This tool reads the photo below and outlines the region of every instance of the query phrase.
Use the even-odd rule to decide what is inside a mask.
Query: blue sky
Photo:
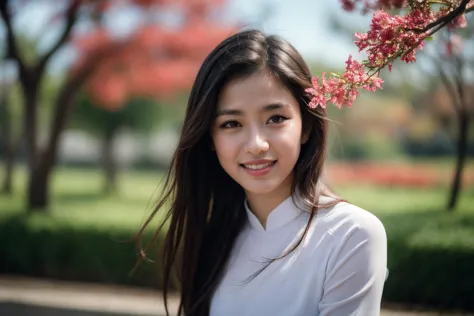
[[[230,12],[245,19],[254,17],[259,8],[266,4],[272,4],[272,15],[262,27],[264,31],[281,35],[290,41],[307,58],[319,58],[329,63],[342,64],[346,61],[349,53],[357,54],[357,48],[347,38],[343,38],[332,31],[329,26],[329,13],[337,14],[339,19],[354,23],[354,30],[368,23],[367,17],[363,18],[354,13],[351,14],[343,11],[338,0],[235,0],[230,3]]]
[[[267,32],[280,35],[288,40],[308,59],[320,60],[327,63],[342,67],[349,54],[357,55],[357,48],[349,40],[331,31],[329,24],[328,13],[337,14],[338,18],[354,25],[354,29],[365,29],[368,25],[370,17],[361,18],[357,13],[347,13],[343,11],[338,0],[229,0],[225,13],[229,20],[237,20],[246,22]],[[43,34],[45,23],[51,7],[38,1],[28,5],[28,9],[16,21],[16,27],[34,36],[42,35],[41,48],[47,48],[58,33],[50,30]],[[125,12],[117,12],[116,17],[113,21],[114,29],[119,30],[125,30],[136,21],[137,15],[129,10]],[[63,49],[51,65],[54,70],[60,70],[73,56],[72,52]],[[264,8],[270,8],[270,16],[263,22],[258,19]],[[3,25],[1,27],[3,34]]]

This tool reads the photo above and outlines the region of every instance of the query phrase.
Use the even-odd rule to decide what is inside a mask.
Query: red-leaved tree
[[[210,19],[211,10],[221,4],[223,0],[81,0],[60,1],[44,0],[45,4],[53,7],[56,11],[50,24],[61,30],[56,42],[39,59],[36,64],[30,65],[25,62],[16,42],[17,32],[13,26],[15,13],[22,9],[29,1],[0,1],[0,11],[6,30],[8,57],[17,62],[24,103],[24,124],[28,171],[27,204],[29,209],[45,209],[48,203],[49,179],[55,163],[60,136],[66,125],[76,94],[85,83],[99,103],[110,108],[119,107],[130,96],[136,94],[158,94],[173,91],[191,82],[200,57],[226,36],[231,31]],[[40,149],[37,141],[38,122],[38,96],[41,82],[44,77],[48,64],[60,48],[73,43],[78,50],[79,57],[64,83],[59,89],[53,109],[52,120],[47,141]],[[120,38],[114,38],[110,36],[102,17],[120,6],[138,9],[148,13],[143,20],[143,25],[130,35]],[[153,13],[172,11],[178,22],[169,31]],[[86,33],[75,33],[75,25],[84,20],[92,21],[93,29]],[[187,51],[195,51],[192,60],[184,56]]]
[[[225,27],[200,18],[207,8],[203,7],[197,9],[188,5],[186,13],[186,23],[176,29],[159,28],[155,23],[142,23],[127,39],[127,45],[120,45],[121,41],[116,39],[106,30],[98,28],[74,39],[74,43],[81,56],[72,68],[72,75],[83,67],[96,52],[107,48],[120,46],[114,54],[96,66],[94,71],[84,84],[84,92],[87,97],[78,105],[76,114],[82,117],[82,121],[98,133],[103,142],[103,160],[106,178],[104,192],[109,193],[115,191],[118,168],[112,153],[113,141],[120,128],[125,126],[139,130],[150,129],[152,110],[149,106],[158,106],[145,100],[155,99],[164,105],[168,98],[190,89],[197,71],[205,58],[220,41],[234,32],[235,28]],[[146,21],[150,14],[146,9],[140,14]],[[141,105],[137,103],[137,98],[143,101]]]
[[[408,63],[416,62],[416,50],[423,49],[425,42],[441,29],[447,28],[453,31],[465,28],[467,24],[466,14],[474,10],[474,0],[341,0],[343,9],[347,11],[360,10],[364,13],[373,11],[372,23],[368,32],[364,33],[355,33],[355,43],[359,49],[367,54],[367,58],[361,62],[353,60],[351,55],[346,62],[346,70],[342,73],[332,73],[327,79],[325,72],[319,77],[313,77],[313,87],[306,90],[312,95],[310,107],[326,107],[326,103],[332,103],[340,108],[344,106],[351,107],[361,88],[371,91],[381,88],[383,81],[379,76],[381,70],[387,67],[390,72],[394,61],[399,60]],[[457,165],[447,209],[454,209],[460,189],[462,171],[465,161],[467,143],[468,117],[465,95],[460,88],[459,97],[461,109],[458,116],[460,124]],[[391,14],[395,12],[402,14]]]
[[[92,74],[85,82],[85,88],[88,94],[94,98],[95,103],[112,111],[118,109],[132,96],[143,96],[161,99],[169,97],[181,91],[189,89],[200,66],[206,56],[218,42],[236,30],[201,21],[192,20],[180,29],[171,30],[158,27],[152,24],[140,26],[127,40],[127,45],[120,46],[121,41],[113,39],[106,31],[98,29],[94,32],[78,38],[75,44],[82,56],[74,66],[72,74],[81,69],[95,56],[95,52],[104,50],[108,47],[121,46],[116,52],[97,66]]]

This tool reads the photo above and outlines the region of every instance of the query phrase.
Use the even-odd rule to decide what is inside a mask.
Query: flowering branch
[[[464,15],[460,15],[466,11],[467,4],[472,0],[462,0],[458,7],[454,8],[452,11],[445,15],[440,17],[435,21],[428,24],[424,29],[420,30],[421,32],[425,32],[429,30],[438,25],[442,28],[443,27],[459,16],[460,17],[462,17],[465,21],[465,19]]]
[[[353,60],[351,55],[346,62],[346,68],[344,74],[332,73],[330,78],[326,78],[323,72],[320,83],[318,76],[312,79],[313,87],[305,90],[312,97],[308,107],[314,108],[318,106],[325,108],[328,101],[341,108],[345,105],[351,107],[358,95],[358,91],[361,87],[372,92],[381,87],[383,80],[377,76],[383,68],[387,67],[391,72],[393,61],[399,59],[407,63],[416,62],[416,50],[424,48],[424,41],[428,39],[443,27],[456,28],[464,28],[467,24],[464,14],[474,9],[474,1],[470,0],[407,0],[384,0],[372,1],[364,0],[364,10],[384,8],[401,8],[409,5],[410,11],[404,16],[398,15],[392,16],[384,10],[377,10],[373,15],[370,30],[366,33],[355,33],[356,39],[355,43],[360,51],[365,51],[369,57],[361,63]],[[357,0],[341,0],[345,10],[354,10]],[[440,10],[436,12],[431,9],[432,4],[442,5]]]

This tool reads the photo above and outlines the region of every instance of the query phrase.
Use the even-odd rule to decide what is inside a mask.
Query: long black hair
[[[154,210],[138,235],[139,241],[143,231],[157,212],[169,207],[164,221],[168,226],[163,246],[164,274],[163,292],[165,303],[171,287],[172,268],[178,266],[179,282],[178,286],[181,298],[178,315],[208,315],[212,295],[222,275],[235,241],[247,221],[243,203],[245,196],[244,190],[223,170],[211,145],[210,130],[215,118],[218,98],[223,87],[232,80],[245,77],[259,71],[268,71],[284,84],[299,103],[303,124],[303,131],[309,135],[308,141],[303,144],[294,171],[292,189],[312,211],[306,229],[308,229],[318,207],[318,200],[321,195],[335,196],[322,184],[321,179],[327,144],[327,122],[325,109],[319,107],[315,109],[308,108],[309,98],[304,89],[311,87],[311,76],[308,66],[294,47],[286,41],[276,36],[267,36],[259,30],[245,30],[229,37],[219,44],[204,61],[198,73],[191,91],[180,139],[172,160],[172,165],[166,178],[164,191]],[[290,251],[296,249],[305,237],[306,232]],[[337,197],[331,204],[338,203]]]

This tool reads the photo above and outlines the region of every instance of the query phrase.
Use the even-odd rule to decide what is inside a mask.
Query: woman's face
[[[212,128],[212,136],[214,148],[221,166],[235,181],[241,185],[248,195],[268,194],[274,192],[284,192],[288,195],[291,190],[292,171],[299,157],[301,144],[306,140],[302,133],[302,120],[298,102],[284,85],[278,79],[266,72],[258,72],[248,77],[228,83],[222,90],[218,103],[216,118]]]

